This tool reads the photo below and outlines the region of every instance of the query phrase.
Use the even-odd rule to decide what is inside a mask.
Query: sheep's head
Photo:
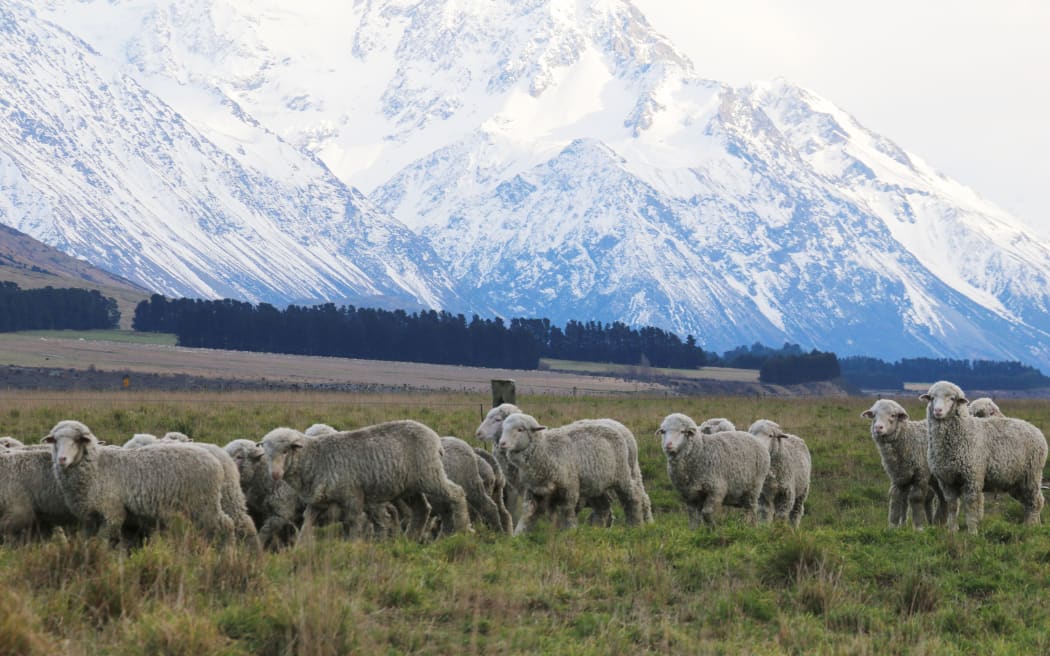
[[[304,431],[304,435],[314,437],[324,435],[329,435],[338,432],[335,428],[330,425],[322,423],[315,423],[309,427]]]
[[[933,384],[925,394],[921,395],[920,399],[927,402],[927,417],[937,420],[942,420],[954,415],[968,415],[967,405],[968,401],[960,387],[948,381],[940,381]]]
[[[483,441],[498,442],[501,438],[503,421],[512,414],[521,413],[521,409],[511,403],[505,403],[491,409],[477,429],[475,435],[476,438]]]
[[[193,442],[193,439],[181,432],[176,431],[172,431],[166,433],[161,439],[165,441],[169,441],[180,442],[186,443]]]
[[[699,429],[692,418],[680,413],[674,413],[665,417],[656,433],[661,439],[662,448],[668,458],[678,454],[690,439],[699,434]]]
[[[897,434],[898,427],[909,419],[907,411],[898,403],[891,400],[884,399],[876,402],[872,407],[861,414],[862,418],[871,419],[871,431],[873,436],[879,438]]]
[[[276,482],[295,472],[295,465],[298,454],[311,438],[291,428],[278,428],[269,432],[263,439],[260,444],[269,460],[269,467],[271,476]]]
[[[735,425],[726,418],[711,418],[701,423],[699,427],[699,432],[703,434],[713,434],[717,432],[734,431],[736,430]]]
[[[42,443],[51,444],[53,461],[64,469],[77,463],[98,446],[98,439],[93,435],[88,427],[79,421],[71,420],[63,420],[54,426],[48,435],[41,439]]]
[[[776,438],[784,438],[788,436],[776,422],[766,419],[761,419],[756,421],[749,427],[748,432],[752,435],[768,440]]]
[[[237,439],[232,441],[224,447],[225,450],[234,461],[238,468],[242,482],[252,478],[252,474],[262,460],[265,453],[263,449],[259,444],[247,439]]]
[[[502,421],[502,428],[499,441],[499,448],[509,452],[517,452],[526,449],[531,443],[537,433],[546,430],[546,426],[540,425],[534,417],[521,413],[512,413]]]
[[[18,440],[14,438],[9,436],[0,437],[0,449],[15,449],[23,447],[23,443]]]
[[[981,397],[969,403],[969,411],[972,416],[981,418],[994,417],[1003,417],[1002,412],[992,399],[987,397]]]

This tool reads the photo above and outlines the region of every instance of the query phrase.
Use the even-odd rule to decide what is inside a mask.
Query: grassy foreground
[[[0,547],[0,654],[250,654],[549,653],[566,654],[819,653],[886,654],[1050,653],[1050,528],[1021,528],[1019,504],[1007,498],[989,498],[980,536],[950,535],[938,528],[919,533],[885,528],[887,482],[861,413],[871,402],[861,399],[690,398],[686,399],[542,398],[522,398],[520,405],[552,426],[582,417],[613,416],[628,425],[638,437],[644,477],[657,515],[653,526],[556,532],[543,528],[530,536],[512,539],[483,529],[421,546],[404,540],[353,543],[323,533],[313,545],[258,556],[239,546],[212,546],[186,527],[176,526],[135,551],[122,552],[76,537]],[[120,444],[135,432],[182,430],[199,440],[222,444],[236,437],[259,437],[278,424],[302,428],[319,420],[346,429],[388,419],[410,417],[470,440],[487,400],[480,395],[164,394],[59,395],[6,392],[0,402],[0,432],[34,441],[61,418],[82,419],[103,439]],[[690,531],[653,432],[667,412],[682,411],[698,419],[724,415],[742,427],[763,416],[806,438],[814,458],[813,487],[801,529],[744,526],[732,509],[715,530]],[[1050,429],[1050,406],[1044,402],[1001,402],[1004,411]],[[923,413],[918,401],[900,399],[916,418]]]

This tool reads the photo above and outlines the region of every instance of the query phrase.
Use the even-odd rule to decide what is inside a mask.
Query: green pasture
[[[0,546],[0,654],[480,654],[1050,654],[1050,529],[1020,527],[1020,505],[1007,497],[989,498],[980,535],[950,534],[938,527],[921,532],[886,529],[888,483],[861,414],[871,399],[685,398],[531,398],[520,399],[519,405],[551,426],[586,417],[613,417],[625,423],[638,437],[642,470],[657,519],[652,526],[556,531],[545,525],[529,536],[513,538],[484,529],[421,545],[404,540],[349,542],[327,528],[312,545],[257,555],[241,545],[212,545],[186,526],[174,526],[139,549],[124,552],[75,535]],[[415,418],[443,433],[472,438],[488,400],[483,395],[455,395],[80,393],[7,392],[0,396],[0,432],[33,442],[60,419],[75,418],[87,423],[99,437],[119,445],[137,432],[183,431],[198,440],[222,444],[239,437],[257,438],[279,425],[303,428],[318,421],[347,429],[393,418]],[[745,429],[755,418],[771,418],[808,441],[814,460],[812,493],[801,528],[744,525],[737,510],[728,509],[715,529],[690,530],[653,432],[669,412],[685,412],[698,420],[723,415]],[[1004,412],[1050,429],[1050,404],[1034,401],[1001,401]],[[917,398],[898,398],[916,418],[923,413]]]

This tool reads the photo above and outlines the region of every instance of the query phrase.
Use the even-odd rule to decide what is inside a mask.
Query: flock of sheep
[[[137,434],[121,447],[105,445],[81,421],[62,420],[35,446],[0,437],[0,537],[58,527],[82,527],[115,543],[142,538],[181,514],[208,535],[273,548],[310,537],[314,526],[339,522],[348,538],[404,535],[417,540],[469,530],[479,521],[497,532],[518,534],[530,531],[543,516],[564,528],[575,527],[581,509],[590,508],[590,523],[610,527],[617,501],[629,526],[654,521],[639,465],[637,440],[627,427],[613,419],[589,419],[550,429],[511,403],[491,409],[474,435],[491,445],[491,453],[411,420],[392,421],[345,432],[320,423],[303,430],[275,428],[259,441],[235,439],[224,447],[194,442],[181,433]],[[982,514],[984,490],[1004,490],[1024,505],[1026,523],[1038,523],[1044,501],[1041,486],[1048,445],[1039,429],[1025,421],[1004,417],[989,399],[968,402],[960,387],[942,380],[920,398],[928,402],[925,421],[912,421],[900,403],[881,399],[864,412],[890,481],[889,526],[902,526],[910,509],[914,527],[940,522],[957,530],[960,499],[966,505],[966,528],[975,533]],[[690,417],[676,412],[664,418],[658,430],[670,480],[686,506],[691,526],[713,525],[722,505],[742,508],[748,522],[780,520],[798,528],[810,488],[812,460],[805,441],[763,418],[741,432],[725,418],[709,419],[698,426]]]

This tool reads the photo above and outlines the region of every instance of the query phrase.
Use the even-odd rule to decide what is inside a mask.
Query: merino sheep
[[[491,409],[476,430],[475,437],[480,440],[492,443],[492,453],[504,474],[506,481],[506,485],[504,489],[505,503],[515,523],[519,520],[521,514],[522,496],[523,491],[521,485],[519,473],[516,468],[507,458],[506,454],[499,446],[499,442],[502,432],[502,423],[510,414],[520,413],[521,409],[514,404],[504,403]]]
[[[1023,420],[1003,417],[975,418],[969,414],[965,393],[956,385],[946,380],[934,383],[920,399],[927,401],[928,457],[931,472],[937,479],[945,498],[948,528],[952,531],[958,530],[959,498],[966,504],[966,524],[969,532],[976,533],[983,516],[984,491],[1005,491],[1024,505],[1024,524],[1038,524],[1044,500],[1040,487],[1048,450],[1045,436],[1038,428]]]
[[[77,421],[65,420],[55,425],[42,441],[52,445],[53,471],[68,507],[78,519],[113,543],[120,539],[122,529],[129,518],[145,523],[158,522],[163,524],[177,514],[185,513],[196,526],[209,534],[225,538],[234,531],[234,522],[222,509],[222,489],[224,478],[223,466],[206,451],[159,443],[140,449],[103,448],[87,426]]]
[[[930,471],[928,460],[928,435],[927,422],[910,420],[908,413],[900,404],[893,400],[883,399],[875,402],[871,408],[863,412],[861,416],[871,420],[871,436],[879,452],[883,467],[890,480],[888,524],[892,528],[900,527],[906,519],[910,505],[912,526],[919,531],[928,523],[943,523],[945,510],[942,498],[934,513],[934,497],[941,497],[939,486]]]
[[[478,458],[478,468],[486,491],[497,507],[500,517],[502,531],[509,534],[513,531],[514,525],[511,515],[504,502],[504,489],[506,485],[506,478],[499,464],[491,452],[478,448],[473,448]]]
[[[288,543],[293,539],[302,521],[305,505],[301,503],[295,490],[284,481],[274,481],[270,474],[268,460],[263,449],[256,442],[245,439],[235,439],[223,447],[238,467],[240,485],[246,501],[248,512],[258,528],[258,535],[263,547],[276,548]]]
[[[75,525],[77,520],[65,502],[62,492],[52,471],[52,458],[50,450],[14,448],[7,451],[0,451],[0,536],[18,535],[37,530],[49,530],[56,527]]]
[[[760,496],[763,503],[759,506],[767,518],[787,521],[797,529],[804,512],[805,502],[809,494],[812,464],[810,452],[804,440],[795,435],[785,433],[777,423],[770,420],[761,419],[754,422],[749,428],[748,432],[766,442],[770,457],[770,468]]]
[[[301,533],[309,535],[321,509],[334,505],[341,510],[344,529],[353,537],[364,530],[366,504],[405,499],[413,513],[408,534],[415,539],[421,538],[429,515],[427,497],[451,505],[451,523],[454,531],[470,531],[467,500],[463,489],[447,478],[441,461],[442,440],[432,429],[416,421],[403,420],[388,422],[356,430],[311,437],[289,428],[278,428],[267,434],[261,443],[268,457],[273,480],[286,480],[295,489],[306,506]]]
[[[481,474],[479,463],[483,462],[471,446],[464,441],[453,436],[441,437],[442,447],[442,461],[446,475],[453,482],[462,487],[465,493],[471,517],[478,517],[492,529],[498,532],[504,532],[504,524],[498,507],[489,494]],[[435,500],[432,504],[434,514],[440,520],[442,532],[446,532],[451,526],[451,517],[452,507],[444,501]]]
[[[393,537],[401,533],[401,515],[411,515],[410,509],[405,504],[404,502],[367,503],[365,511],[372,524],[372,529],[378,536]],[[327,423],[314,423],[304,431],[304,435],[311,437],[334,434],[340,431]],[[330,507],[323,523],[339,521],[338,515],[334,507]],[[397,504],[401,503],[401,508]]]
[[[222,466],[224,475],[222,490],[222,509],[234,522],[238,536],[249,542],[258,542],[256,526],[247,508],[247,502],[241,485],[239,467],[223,448],[213,444],[193,442],[185,433],[170,432],[158,439],[155,435],[142,433],[136,434],[122,446],[126,449],[138,449],[163,444],[199,449],[209,454]]]
[[[997,404],[990,397],[982,397],[969,402],[969,412],[973,417],[984,418],[995,416],[1001,417],[1004,416]]]
[[[725,418],[710,418],[701,423],[698,430],[703,434],[712,434],[718,432],[733,431],[737,430],[735,426],[732,422]]]
[[[506,455],[499,447],[499,442],[502,432],[502,423],[510,414],[521,413],[521,409],[512,404],[504,403],[490,410],[474,435],[480,440],[493,442],[492,453],[503,470],[507,479],[506,504],[517,522],[527,506],[531,506],[536,501],[525,495],[514,464],[509,461]],[[641,491],[643,508],[643,521],[652,522],[653,518],[650,500],[645,490],[637,455],[638,451],[636,438],[630,430],[620,422],[610,419],[586,419],[575,422],[567,427],[573,435],[585,435],[590,431],[589,426],[596,422],[604,422],[622,435],[628,446],[631,472]],[[585,505],[592,508],[590,524],[610,526],[612,522],[612,500],[607,494],[600,497],[586,498],[580,499],[581,507]],[[529,508],[529,512],[543,512],[545,508]],[[521,511],[518,510],[518,499],[521,499]]]
[[[564,528],[576,527],[576,508],[580,498],[602,498],[610,491],[615,492],[624,508],[628,524],[634,525],[644,521],[643,498],[644,490],[640,488],[632,470],[627,442],[622,432],[606,422],[594,422],[588,432],[574,431],[568,427],[549,429],[527,414],[515,413],[503,420],[499,445],[509,460],[519,471],[521,484],[533,497],[547,505],[558,515]],[[539,504],[535,502],[523,509],[515,534],[530,531],[534,524]]]
[[[701,522],[710,527],[714,527],[716,514],[723,504],[744,508],[746,522],[755,523],[760,497],[770,466],[770,455],[768,447],[750,433],[734,431],[703,435],[690,417],[680,413],[673,413],[665,418],[657,432],[667,459],[668,475],[687,507],[691,528],[697,528]]]

